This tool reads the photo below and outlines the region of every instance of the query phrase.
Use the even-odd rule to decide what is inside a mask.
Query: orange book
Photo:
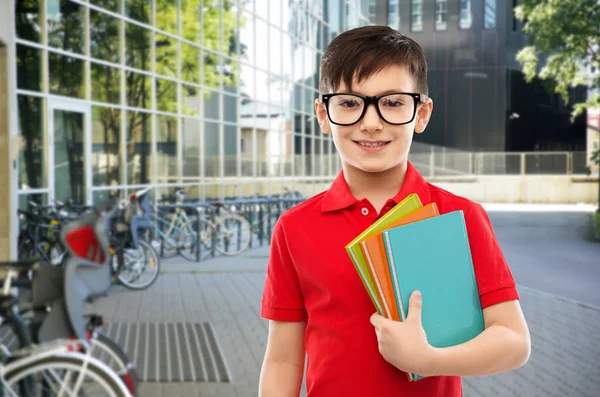
[[[386,318],[396,321],[401,321],[399,311],[397,306],[391,277],[390,276],[386,252],[381,231],[361,241],[360,246],[368,266],[367,267],[375,284]],[[437,207],[436,203],[429,203],[391,224],[387,229],[389,229],[433,217],[439,215],[439,211]]]

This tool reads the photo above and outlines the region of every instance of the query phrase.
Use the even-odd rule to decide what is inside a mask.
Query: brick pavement
[[[95,303],[93,309],[105,314],[107,321],[173,321],[210,322],[216,331],[232,380],[229,384],[205,383],[147,383],[142,386],[142,397],[207,396],[248,397],[256,396],[259,373],[265,347],[268,323],[259,317],[260,299],[264,282],[268,247],[252,250],[244,256],[213,259],[194,264],[175,259],[164,261],[164,273],[150,290],[141,292],[132,292],[116,287],[108,297]],[[529,363],[519,370],[495,376],[463,378],[465,397],[494,396],[552,397],[557,396],[598,397],[600,393],[600,308],[591,307],[524,287],[519,287],[522,306],[532,334],[532,353]]]

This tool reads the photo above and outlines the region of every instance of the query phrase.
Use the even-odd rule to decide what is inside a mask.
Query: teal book
[[[402,322],[406,318],[410,296],[415,289],[421,291],[423,300],[422,321],[429,343],[435,347],[441,348],[461,344],[474,338],[484,330],[484,322],[463,211],[459,210],[386,230],[383,234],[394,291]],[[423,379],[419,375],[409,374],[413,380]]]

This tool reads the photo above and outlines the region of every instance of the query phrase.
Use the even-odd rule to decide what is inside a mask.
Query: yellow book
[[[345,248],[361,279],[378,313],[385,316],[385,312],[375,286],[360,246],[361,241],[375,234],[384,230],[398,220],[406,216],[416,210],[423,206],[417,194],[410,194],[403,200],[365,230],[348,244]]]

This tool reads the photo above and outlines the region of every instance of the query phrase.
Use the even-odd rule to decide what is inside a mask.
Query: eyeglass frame
[[[366,96],[353,93],[342,93],[320,94],[319,98],[325,105],[327,116],[330,122],[333,124],[341,126],[350,126],[358,123],[364,116],[370,104],[374,105],[380,118],[387,123],[393,125],[403,125],[411,123],[415,118],[418,102],[424,103],[429,98],[428,95],[420,93],[402,92],[392,92],[376,96]],[[365,105],[361,114],[356,122],[348,124],[341,124],[333,121],[329,113],[329,99],[335,96],[339,96],[340,95],[350,95],[362,98]],[[383,97],[398,94],[403,94],[412,96],[414,100],[414,108],[412,117],[409,121],[401,123],[392,123],[384,118],[379,108],[378,101]]]

